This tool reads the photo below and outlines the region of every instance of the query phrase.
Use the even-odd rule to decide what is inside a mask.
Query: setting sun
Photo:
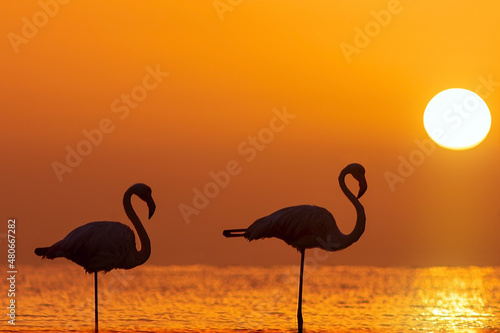
[[[486,104],[478,95],[471,91],[464,89],[459,89],[455,88],[442,91],[430,100],[426,108],[424,114],[424,126],[430,137],[438,144],[443,147],[455,150],[461,150],[473,148],[483,141],[486,137],[489,131],[491,124],[491,116],[488,108]]]

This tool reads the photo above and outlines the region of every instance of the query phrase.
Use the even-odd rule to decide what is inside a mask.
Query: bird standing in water
[[[123,197],[123,206],[128,217],[136,229],[141,245],[141,250],[137,251],[134,233],[131,228],[119,222],[110,222],[106,221],[90,222],[71,231],[65,238],[49,247],[35,248],[35,254],[43,258],[52,259],[60,257],[66,258],[83,267],[87,273],[94,273],[95,299],[95,332],[98,332],[98,293],[97,272],[101,271],[106,272],[119,268],[124,269],[131,269],[146,262],[150,256],[151,250],[150,240],[142,224],[134,210],[131,203],[131,198],[134,194],[147,203],[150,219],[154,213],[156,206],[151,194],[151,188],[145,184],[139,183],[128,188]]]
[[[338,227],[332,214],[325,208],[309,205],[301,205],[284,208],[257,220],[246,229],[231,229],[222,231],[225,237],[243,237],[250,241],[260,239],[272,237],[279,238],[298,250],[301,254],[301,260],[298,303],[297,317],[299,333],[303,332],[302,305],[302,292],[305,249],[319,248],[329,251],[336,251],[346,248],[358,240],[364,232],[366,218],[363,206],[358,199],[365,193],[367,186],[364,167],[356,162],[344,167],[339,176],[339,183],[343,192],[355,207],[357,215],[355,227],[350,234],[343,234]],[[346,186],[345,178],[349,173],[359,182],[359,191],[356,197]]]

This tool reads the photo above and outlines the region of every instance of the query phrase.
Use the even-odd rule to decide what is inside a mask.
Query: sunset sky
[[[345,250],[316,258],[309,252],[310,264],[394,265],[401,266],[458,265],[500,265],[498,238],[500,232],[499,179],[500,151],[499,103],[500,81],[499,2],[407,0],[334,1],[222,0],[191,1],[7,1],[0,15],[0,60],[1,186],[1,250],[6,252],[7,219],[16,218],[18,264],[48,264],[32,253],[35,247],[52,245],[77,226],[96,220],[120,221],[131,226],[122,208],[122,193],[133,183],[143,182],[151,186],[158,210],[148,222],[146,205],[138,199],[132,202],[152,240],[152,254],[147,264],[232,264],[255,265],[298,264],[299,254],[277,239],[252,242],[222,237],[222,229],[244,227],[279,208],[300,204],[315,204],[331,210],[343,232],[350,233],[355,221],[355,209],[339,189],[338,174],[349,162],[363,163],[369,188],[361,200],[367,214],[366,231],[358,242]],[[432,143],[423,126],[423,113],[430,98],[447,88],[465,88],[476,92],[489,106],[493,120],[489,135],[478,147],[463,151],[449,151]],[[197,193],[208,191],[211,198],[202,201]],[[357,182],[347,184],[357,193]]]

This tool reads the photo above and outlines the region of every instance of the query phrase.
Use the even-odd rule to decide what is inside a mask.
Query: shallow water
[[[296,331],[296,309],[299,266],[259,267],[234,266],[228,267],[196,266],[156,266],[144,265],[128,271],[116,270],[105,275],[99,274],[99,325],[102,332],[286,332]],[[467,332],[500,331],[500,268],[479,267],[385,268],[346,266],[324,266],[305,268],[303,304],[304,327],[306,332]],[[93,276],[86,274],[76,265],[62,265],[52,262],[41,266],[23,266],[18,271],[16,285],[16,325],[12,326],[4,319],[0,331],[25,332],[92,332],[94,322]],[[7,285],[3,279],[1,289],[8,290]],[[8,300],[5,292],[3,298],[6,305]]]

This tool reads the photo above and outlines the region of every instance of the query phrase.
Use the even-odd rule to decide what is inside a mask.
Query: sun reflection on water
[[[487,302],[489,295],[488,280],[493,270],[474,268],[461,268],[433,267],[418,272],[415,281],[415,286],[418,290],[422,309],[419,319],[424,322],[426,326],[432,325],[447,330],[458,330],[476,332],[470,328],[485,327],[492,319],[495,315]]]

